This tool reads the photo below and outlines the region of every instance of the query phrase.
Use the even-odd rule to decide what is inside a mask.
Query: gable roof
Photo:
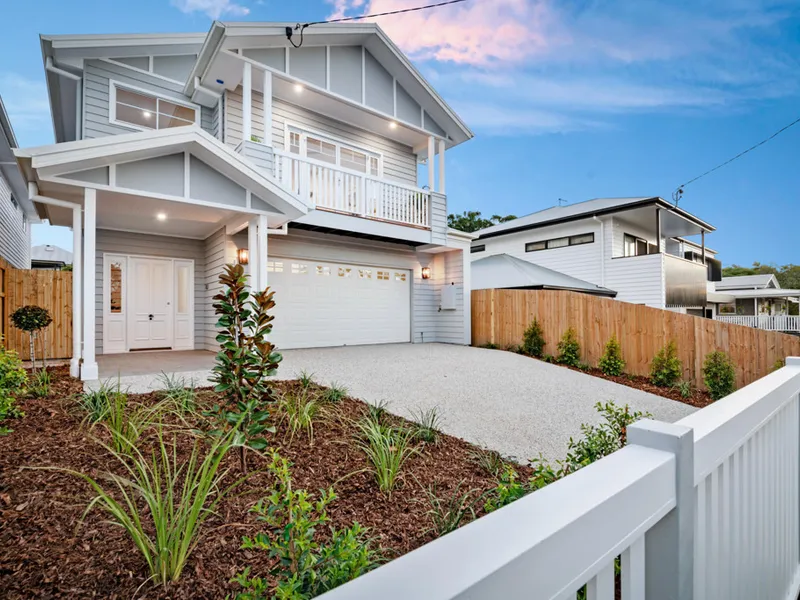
[[[376,23],[348,23],[324,23],[313,25],[303,31],[303,48],[333,46],[363,46],[413,99],[445,133],[445,137],[450,145],[457,145],[475,136],[465,123],[435,90],[405,55]],[[219,56],[237,50],[279,48],[294,51],[286,37],[286,28],[294,30],[296,23],[266,22],[225,22],[215,21],[208,32],[193,69],[186,81],[183,93],[199,102],[195,94],[219,94],[221,87],[212,76],[205,81],[214,60]],[[270,67],[274,74],[284,78],[297,79],[289,73]],[[298,43],[299,35],[296,31],[292,40]]]
[[[45,262],[71,264],[73,260],[73,253],[58,246],[48,244],[44,245],[31,246],[31,262]]]
[[[758,275],[751,275],[728,277],[723,277],[721,281],[716,283],[716,289],[720,290],[751,289],[765,289],[769,287],[776,289],[780,289],[780,285],[774,274],[760,274]]]
[[[539,265],[528,262],[506,254],[499,254],[473,261],[471,265],[472,290],[489,289],[515,288],[568,290],[612,297],[616,296],[617,292]]]
[[[619,211],[652,205],[657,205],[673,212],[687,219],[707,231],[714,231],[714,227],[691,214],[678,208],[659,197],[630,197],[626,198],[598,198],[568,205],[552,207],[535,212],[508,222],[498,224],[478,231],[479,239],[487,238],[496,236],[574,220],[614,213]]]

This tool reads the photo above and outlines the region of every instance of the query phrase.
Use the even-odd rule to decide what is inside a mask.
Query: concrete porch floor
[[[215,353],[203,350],[194,350],[190,351],[171,351],[137,352],[103,355],[96,356],[99,370],[99,379],[103,381],[111,379],[151,375],[155,378],[163,372],[168,374],[173,373],[206,372],[213,368]]]

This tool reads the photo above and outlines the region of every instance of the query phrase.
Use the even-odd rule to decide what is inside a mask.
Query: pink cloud
[[[551,45],[551,28],[554,18],[545,0],[472,0],[465,3],[374,19],[403,51],[417,59],[430,59],[475,65],[488,65],[498,62],[518,63],[533,55],[544,53]],[[335,10],[330,18],[340,18],[345,15],[382,13],[431,3],[431,0],[339,0],[331,0]]]

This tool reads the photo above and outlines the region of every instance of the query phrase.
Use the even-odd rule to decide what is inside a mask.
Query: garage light
[[[421,273],[422,279],[430,279],[431,275],[431,268],[429,267],[423,267]]]
[[[167,217],[166,213],[162,212],[158,212],[160,213],[157,213],[156,217],[158,221],[166,221]]]
[[[237,260],[239,264],[243,265],[247,265],[249,262],[249,252],[247,248],[239,248],[237,251]]]

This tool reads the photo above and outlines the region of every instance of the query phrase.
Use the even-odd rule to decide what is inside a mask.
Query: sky
[[[476,138],[447,152],[447,187],[449,211],[479,210],[484,214],[522,215],[557,205],[559,198],[571,203],[598,197],[659,196],[669,199],[676,187],[757,143],[800,116],[800,2],[763,0],[563,0],[468,0],[458,5],[376,19],[473,131]],[[41,0],[9,3],[3,10],[6,23],[0,60],[0,90],[22,147],[53,142],[38,34],[208,31],[212,19],[302,22],[421,6],[432,0]],[[726,264],[800,263],[797,235],[800,218],[800,123],[757,150],[687,187],[680,205],[718,228],[706,240]],[[33,241],[71,247],[71,233],[35,225]]]

